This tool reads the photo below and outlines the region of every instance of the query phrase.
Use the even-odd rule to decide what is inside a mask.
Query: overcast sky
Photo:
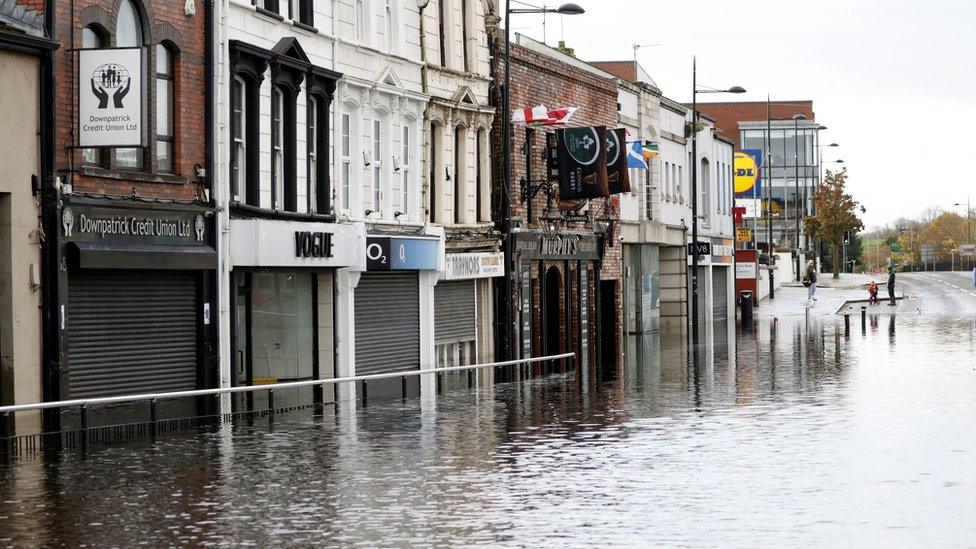
[[[820,135],[823,143],[837,142],[841,147],[825,150],[824,160],[843,159],[848,170],[851,190],[867,210],[864,220],[868,228],[891,222],[899,216],[915,217],[929,206],[952,210],[954,202],[976,201],[976,172],[971,135],[976,127],[976,0],[819,0],[813,3],[776,0],[743,0],[736,2],[709,0],[576,0],[588,13],[577,16],[548,16],[546,41],[552,46],[563,37],[583,60],[633,59],[633,44],[662,44],[639,51],[638,58],[667,96],[680,101],[690,100],[692,54],[698,57],[698,83],[717,87],[740,85],[748,90],[747,95],[703,97],[764,101],[768,92],[773,100],[813,99],[817,121],[829,128]],[[542,40],[542,15],[513,15],[512,30]]]

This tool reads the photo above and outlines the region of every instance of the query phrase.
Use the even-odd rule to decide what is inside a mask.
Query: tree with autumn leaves
[[[847,173],[844,169],[838,172],[828,172],[824,180],[813,194],[814,215],[805,217],[804,224],[807,235],[819,239],[825,240],[831,243],[833,274],[833,278],[839,278],[840,268],[840,251],[846,231],[856,233],[863,229],[863,223],[857,215],[866,211],[846,190]]]

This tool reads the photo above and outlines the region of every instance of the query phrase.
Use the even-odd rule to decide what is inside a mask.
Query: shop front
[[[444,249],[443,237],[368,235],[365,249],[366,270],[359,279],[355,292],[355,375],[364,375],[414,371],[431,366],[433,346],[433,290]],[[357,385],[357,390],[368,399],[419,396],[421,383],[417,376],[407,378],[375,381]]]
[[[521,359],[575,351],[578,363],[588,366],[596,365],[600,350],[600,340],[595,336],[601,332],[601,286],[599,282],[602,254],[602,240],[598,235],[583,233],[549,233],[541,231],[514,232],[518,312],[517,319]]]
[[[493,300],[493,279],[504,275],[504,254],[493,252],[476,252],[472,253],[450,253],[446,255],[444,275],[435,288],[435,358],[437,367],[465,365],[492,361],[494,344],[492,304]]]
[[[365,235],[361,225],[254,219],[232,219],[230,223],[232,275],[231,300],[232,311],[230,376],[233,386],[245,386],[333,378],[337,376],[340,353],[337,336],[344,322],[337,313],[338,301],[350,291],[342,286],[347,278],[338,275],[344,271],[362,270]],[[274,395],[274,407],[302,406],[336,400],[334,387],[289,389]],[[262,410],[268,407],[267,392],[257,391],[238,398],[234,404],[236,410]]]
[[[714,312],[714,320],[718,322],[728,320],[730,308],[734,315],[733,297],[734,281],[733,273],[734,255],[734,240],[726,238],[711,238],[712,292],[712,308]]]
[[[623,306],[624,328],[624,355],[629,364],[643,364],[645,352],[655,345],[660,329],[660,246],[656,244],[624,244],[623,249]]]
[[[213,306],[210,288],[218,257],[212,245],[212,211],[202,207],[180,206],[67,196],[60,212],[64,259],[63,284],[67,289],[58,317],[65,359],[60,370],[61,395],[66,399],[189,390],[214,386],[211,310]]]

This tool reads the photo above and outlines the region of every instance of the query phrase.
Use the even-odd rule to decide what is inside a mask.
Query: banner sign
[[[606,148],[608,189],[610,194],[630,193],[631,189],[629,178],[626,142],[626,129],[620,128],[606,131]]]
[[[366,248],[367,271],[412,270],[436,270],[438,266],[439,240],[418,238],[368,236]]]
[[[456,280],[499,277],[504,275],[504,253],[483,252],[481,253],[452,253],[446,255],[445,270],[445,280]]]
[[[747,149],[734,152],[734,182],[735,196],[738,198],[750,198],[761,197],[761,179],[762,151],[757,149]]]
[[[145,103],[143,67],[144,52],[142,48],[79,49],[78,95],[79,99],[78,145],[84,147],[141,147],[145,145]]]
[[[522,259],[587,260],[599,260],[601,249],[597,235],[523,233],[516,233],[515,250]]]
[[[607,177],[606,130],[604,126],[561,129],[556,132],[560,194],[560,200],[571,200],[604,197],[610,196]]]

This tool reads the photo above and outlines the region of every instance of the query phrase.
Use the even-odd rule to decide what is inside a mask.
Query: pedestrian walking
[[[889,272],[887,284],[887,289],[889,297],[889,306],[893,306],[896,305],[895,296],[895,271],[893,267],[889,268]]]
[[[813,260],[809,260],[806,265],[804,276],[802,282],[808,289],[808,304],[812,301],[817,301],[816,295],[817,273],[815,264]]]

